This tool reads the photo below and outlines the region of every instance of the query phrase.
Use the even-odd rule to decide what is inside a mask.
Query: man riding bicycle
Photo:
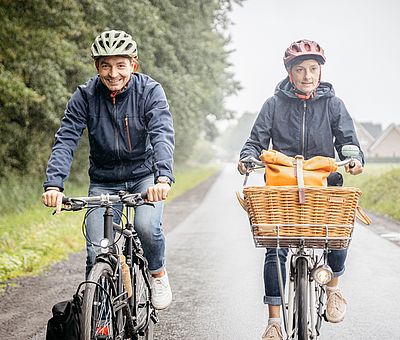
[[[98,75],[77,88],[68,103],[60,127],[55,136],[55,141],[46,171],[47,179],[44,183],[43,203],[47,206],[56,208],[57,213],[61,211],[64,183],[69,174],[74,151],[86,127],[90,141],[89,197],[105,193],[116,194],[121,190],[132,192],[147,192],[149,201],[155,206],[143,205],[135,209],[135,227],[141,240],[144,251],[153,278],[152,291],[153,306],[157,309],[166,309],[173,299],[165,266],[165,239],[162,228],[163,200],[166,199],[171,184],[174,180],[173,173],[174,132],[172,117],[164,91],[160,84],[148,76],[137,72],[139,65],[137,45],[132,36],[123,31],[109,30],[98,35],[91,47],[91,52]],[[87,251],[86,278],[90,271],[100,250],[98,246],[103,236],[103,209],[97,209],[87,216]]]
[[[264,104],[257,118],[250,135],[240,153],[241,160],[248,156],[252,156],[258,159],[263,149],[267,150],[271,141],[272,148],[289,156],[301,155],[306,159],[318,156],[335,157],[335,148],[341,160],[345,158],[341,153],[342,145],[359,145],[352,120],[342,100],[335,96],[332,85],[326,82],[321,82],[321,67],[326,61],[324,51],[317,42],[303,39],[292,43],[286,50],[283,59],[288,76],[277,85],[274,96],[269,98]],[[281,301],[276,268],[276,248],[267,248],[264,265],[264,282],[265,290],[264,303],[268,305],[268,324],[262,336],[262,340],[271,339],[282,339],[280,312]],[[345,271],[344,265],[347,254],[347,249],[342,250],[332,250],[328,255],[328,263],[333,271],[333,278],[327,285],[327,299],[326,316],[328,321],[335,323],[340,322],[344,319],[347,303],[339,289],[339,278]],[[355,175],[360,174],[363,170],[364,159],[362,151],[352,167],[346,166],[346,172]],[[278,253],[281,265],[284,283],[286,279],[285,264],[289,249],[279,249]],[[342,185],[341,174],[333,173],[328,178],[328,185]],[[246,168],[243,162],[239,161],[238,169],[241,174],[245,174]]]

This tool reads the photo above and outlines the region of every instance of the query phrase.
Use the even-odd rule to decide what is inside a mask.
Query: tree
[[[167,94],[174,117],[177,144],[176,155],[178,160],[187,159],[197,139],[202,135],[210,139],[215,138],[215,130],[209,118],[224,119],[233,115],[224,108],[224,97],[236,91],[239,87],[229,70],[226,29],[230,23],[227,16],[233,2],[241,4],[241,0],[209,0],[205,1],[187,0],[140,0],[136,1],[122,0],[117,2],[109,0],[37,0],[33,1],[11,0],[0,0],[0,100],[0,175],[4,176],[10,171],[21,174],[34,173],[42,175],[49,155],[54,133],[59,125],[66,103],[76,87],[96,73],[90,57],[90,46],[97,34],[107,29],[120,29],[131,33],[138,43],[142,71],[150,75],[162,84]],[[76,172],[87,166],[87,144],[83,143],[83,149],[75,157]]]

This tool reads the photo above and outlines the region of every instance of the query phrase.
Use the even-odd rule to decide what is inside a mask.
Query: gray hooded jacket
[[[272,148],[289,156],[303,155],[305,159],[317,156],[335,157],[335,147],[341,160],[345,158],[341,153],[342,146],[351,144],[360,147],[356,134],[353,122],[342,100],[335,96],[332,85],[326,82],[321,82],[317,89],[314,97],[308,100],[300,100],[293,91],[288,77],[277,85],[274,96],[269,98],[264,104],[253,126],[250,136],[241,150],[240,160],[247,156],[252,156],[258,159],[263,149],[267,150],[271,141]],[[364,164],[364,158],[362,150],[357,158]]]

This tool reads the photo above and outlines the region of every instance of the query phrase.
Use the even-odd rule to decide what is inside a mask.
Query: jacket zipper
[[[117,107],[115,101],[113,101],[113,115],[115,124],[114,131],[115,140],[117,156],[119,160],[120,158],[119,145],[118,132],[118,128],[117,111]]]
[[[307,104],[305,100],[303,102],[303,110],[302,127],[302,153],[301,153],[305,159],[306,158],[305,151],[305,118],[306,116]]]
[[[128,142],[128,148],[131,153],[132,150],[131,140],[130,136],[128,120],[128,115],[126,115],[124,120],[125,122],[125,130]]]

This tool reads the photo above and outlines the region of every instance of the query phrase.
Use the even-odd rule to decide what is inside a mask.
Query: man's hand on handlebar
[[[353,175],[357,175],[362,173],[363,171],[363,167],[361,162],[357,159],[353,159],[349,164],[345,165],[345,171]]]
[[[150,202],[155,202],[167,199],[168,193],[171,187],[168,183],[158,183],[153,186],[149,187],[147,191],[147,201]]]
[[[46,189],[46,190],[42,195],[42,201],[45,206],[50,207],[55,207],[55,213],[58,214],[61,212],[62,204],[62,199],[64,195],[60,190],[59,188],[54,187],[50,187]]]

